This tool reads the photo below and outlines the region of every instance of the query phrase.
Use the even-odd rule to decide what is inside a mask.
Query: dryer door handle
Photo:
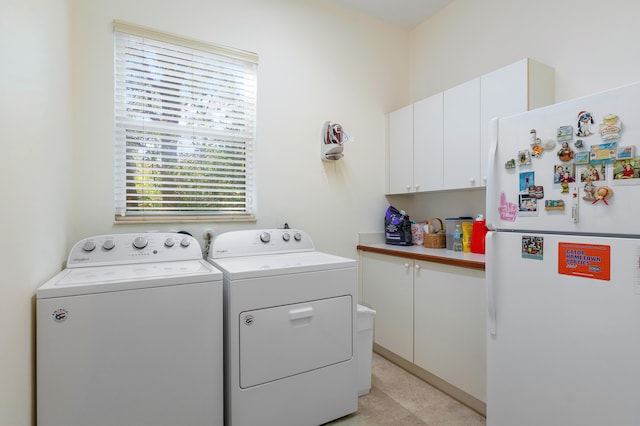
[[[289,311],[289,318],[291,321],[300,320],[298,319],[308,318],[313,316],[313,307],[309,306],[310,307],[306,307],[297,309],[293,309]]]

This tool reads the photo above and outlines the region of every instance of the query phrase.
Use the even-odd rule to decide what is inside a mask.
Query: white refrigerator
[[[640,214],[640,113],[640,83],[512,116],[494,120],[487,189],[487,226],[491,229],[486,238],[486,269],[488,301],[487,425],[492,426],[604,426],[640,425]]]

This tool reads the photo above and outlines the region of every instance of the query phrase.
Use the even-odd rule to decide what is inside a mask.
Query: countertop
[[[400,246],[381,243],[376,243],[364,244],[362,243],[357,245],[357,250],[413,259],[475,269],[485,270],[485,255],[473,253],[457,252],[443,248],[442,249],[426,248],[420,245],[404,246]]]

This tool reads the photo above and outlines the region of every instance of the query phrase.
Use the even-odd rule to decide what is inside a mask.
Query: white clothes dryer
[[[203,259],[199,242],[190,236],[176,233],[105,234],[85,239],[75,244],[69,255],[66,267],[37,290],[36,312],[37,316],[37,422],[39,426],[128,426],[223,425],[222,273]]]
[[[209,260],[223,272],[225,323],[225,425],[230,426],[274,425],[283,426],[316,426],[357,411],[357,368],[354,354],[357,295],[357,261],[316,251],[310,237],[304,231],[288,229],[228,231],[214,238],[209,253]]]

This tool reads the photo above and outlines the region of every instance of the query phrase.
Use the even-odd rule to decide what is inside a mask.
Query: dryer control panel
[[[127,234],[112,234],[89,237],[77,242],[72,249],[67,260],[67,268],[153,262],[185,260],[202,260],[202,253],[199,242],[191,236],[179,233],[129,233]]]
[[[261,229],[256,230],[245,230],[228,232],[218,235],[213,241],[209,253],[211,259],[231,257],[287,253],[305,251],[314,251],[315,249],[313,242],[307,233],[303,231],[295,229]]]

